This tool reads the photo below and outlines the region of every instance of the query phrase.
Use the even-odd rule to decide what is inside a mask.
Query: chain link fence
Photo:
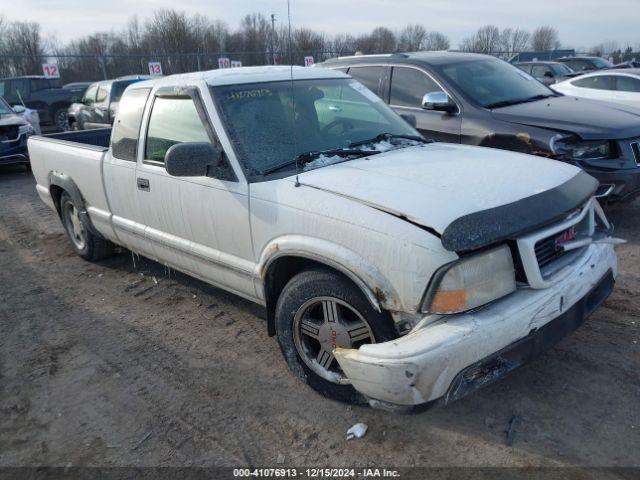
[[[148,53],[119,55],[115,54],[101,55],[60,54],[56,55],[0,55],[0,78],[27,75],[43,75],[43,65],[56,64],[62,83],[93,81],[115,78],[128,75],[150,75],[150,63],[159,62],[163,75],[218,69],[220,59],[228,59],[232,66],[250,66],[280,64],[290,64],[290,59],[294,65],[306,65],[308,56],[316,63],[339,56],[350,55],[355,52],[307,51],[296,51],[290,56],[288,52],[237,52],[187,53],[155,54]]]

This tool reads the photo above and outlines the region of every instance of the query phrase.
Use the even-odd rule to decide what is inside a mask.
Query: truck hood
[[[494,109],[491,115],[498,120],[524,125],[573,133],[585,140],[608,140],[629,138],[640,136],[640,110],[633,107],[562,95],[561,96]]]
[[[574,166],[549,159],[495,149],[438,143],[405,148],[332,165],[301,173],[298,180],[301,184],[345,197],[399,217],[441,236],[451,233],[453,228],[464,237],[447,245],[443,239],[446,248],[457,251],[475,248],[525,229],[554,220],[560,215],[566,214],[591,195],[597,186],[597,181]],[[575,183],[575,178],[586,177],[586,189],[580,186],[577,198],[574,192],[563,191],[553,205],[545,205],[550,198],[541,199],[548,192],[555,192],[564,185]],[[485,235],[487,226],[479,226],[484,232],[460,232],[461,219],[472,219],[477,223],[483,211],[483,222],[493,223],[490,228],[501,232]],[[487,220],[486,212],[502,212],[493,221]],[[535,199],[528,203],[534,210],[530,212],[524,199]],[[461,228],[471,228],[467,221]]]

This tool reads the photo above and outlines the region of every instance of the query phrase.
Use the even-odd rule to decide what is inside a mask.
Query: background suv
[[[565,96],[552,90],[513,65],[491,56],[451,52],[420,52],[403,54],[345,57],[326,61],[317,66],[342,70],[369,88],[426,137],[434,140],[498,148],[558,159],[582,167],[601,182],[599,194],[612,200],[629,199],[640,192],[640,151],[637,147],[640,137],[640,111],[634,108]]]

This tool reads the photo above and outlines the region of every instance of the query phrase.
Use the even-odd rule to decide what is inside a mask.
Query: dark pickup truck
[[[52,79],[41,76],[23,76],[0,79],[0,96],[4,97],[6,101],[12,105],[17,105],[21,104],[29,108],[38,110],[41,124],[46,125],[54,125],[64,131],[68,128],[67,119],[67,109],[71,104],[80,100],[85,90],[83,86],[73,87],[63,87],[59,79]]]

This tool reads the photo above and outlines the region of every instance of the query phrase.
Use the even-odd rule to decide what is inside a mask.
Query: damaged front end
[[[614,245],[620,241],[611,237],[612,228],[595,199],[590,199],[583,206],[552,225],[522,235],[515,240],[518,263],[522,276],[515,291],[481,307],[458,313],[436,315],[430,310],[421,314],[408,334],[387,343],[362,345],[359,349],[336,349],[335,358],[355,389],[365,395],[373,406],[409,406],[423,404],[443,397],[446,404],[502,377],[556,343],[578,327],[612,293],[617,267]]]

